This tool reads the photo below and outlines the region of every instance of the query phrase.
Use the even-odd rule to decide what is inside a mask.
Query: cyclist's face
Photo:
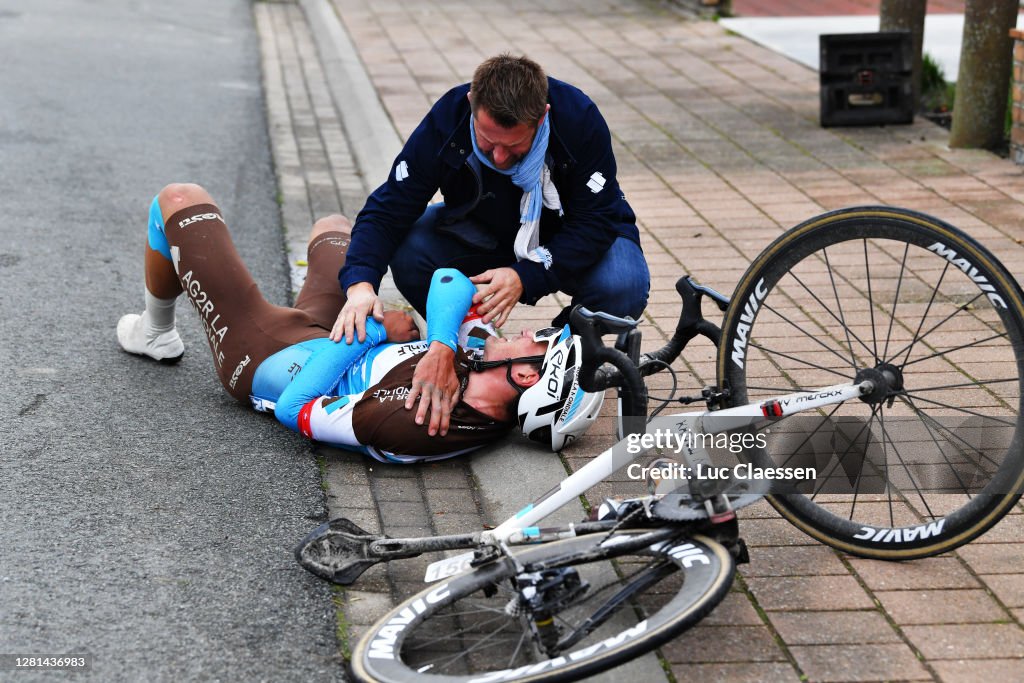
[[[508,170],[529,152],[538,127],[520,123],[511,128],[505,128],[495,122],[484,108],[480,107],[474,115],[474,127],[477,145],[482,153],[500,170]]]
[[[547,351],[547,342],[533,342],[533,330],[523,330],[520,335],[505,338],[491,337],[486,340],[484,348],[484,360],[503,360],[512,358],[542,355]]]

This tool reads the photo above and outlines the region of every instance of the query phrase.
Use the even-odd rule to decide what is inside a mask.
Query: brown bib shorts
[[[311,339],[327,337],[346,299],[336,277],[344,261],[350,237],[342,232],[324,233],[309,245],[307,255],[308,269],[306,279],[293,307],[276,306],[266,301],[234,246],[218,207],[207,203],[182,209],[165,221],[165,235],[170,246],[174,267],[185,294],[199,315],[211,349],[217,374],[228,393],[248,405],[255,369],[268,357],[288,346]]]

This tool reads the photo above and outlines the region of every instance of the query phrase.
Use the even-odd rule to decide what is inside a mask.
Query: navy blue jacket
[[[523,193],[509,178],[478,163],[467,163],[473,154],[470,138],[469,83],[454,88],[438,100],[407,141],[386,182],[374,191],[357,217],[345,265],[338,276],[343,291],[356,282],[368,282],[377,288],[395,251],[439,188],[446,203],[439,220],[450,222],[467,215],[491,233],[512,258],[512,246],[520,225],[520,201]],[[595,103],[579,89],[549,77],[550,129],[547,160],[565,215],[545,208],[542,213],[540,242],[552,255],[552,268],[527,260],[512,264],[525,287],[520,301],[531,305],[548,293],[565,290],[564,284],[574,282],[602,257],[618,235],[640,244],[634,214],[618,186],[609,130]]]

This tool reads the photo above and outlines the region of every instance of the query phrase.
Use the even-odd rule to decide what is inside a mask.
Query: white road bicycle
[[[1024,485],[1021,425],[1024,301],[1018,283],[990,252],[964,233],[940,220],[912,211],[885,207],[860,207],[825,213],[782,234],[749,266],[730,301],[684,276],[676,285],[684,303],[676,333],[662,349],[641,356],[637,323],[577,309],[571,323],[585,342],[581,387],[619,389],[621,433],[634,436],[609,449],[492,531],[400,540],[368,534],[346,519],[331,520],[310,534],[295,551],[302,566],[329,580],[348,585],[371,565],[438,551],[469,550],[429,565],[426,588],[389,612],[355,645],[351,663],[356,678],[369,681],[505,681],[574,680],[623,663],[666,642],[704,617],[728,593],[736,562],[747,560],[734,510],[765,496],[784,517],[809,535],[844,552],[871,558],[906,561],[952,550],[986,532],[1016,505]],[[568,526],[538,527],[540,521],[629,463],[649,455],[642,433],[656,436],[656,424],[676,435],[724,434],[754,437],[736,463],[747,473],[813,469],[815,477],[796,483],[736,476],[719,479],[682,476],[666,494],[666,479],[647,497],[604,502],[599,518]],[[648,425],[646,376],[667,369],[697,334],[717,344],[717,385],[681,402],[704,401],[708,410],[657,418]],[[721,454],[693,439],[674,459],[675,472],[709,471],[721,463]],[[703,319],[700,302],[707,295],[726,313],[721,328]],[[604,347],[601,336],[616,334],[615,347]]]

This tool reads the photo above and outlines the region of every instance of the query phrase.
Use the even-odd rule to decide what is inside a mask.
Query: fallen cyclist
[[[116,330],[122,349],[166,363],[179,362],[185,347],[175,327],[175,303],[183,291],[201,317],[218,376],[230,395],[260,411],[272,412],[283,425],[314,440],[365,453],[384,462],[411,462],[451,457],[499,440],[517,421],[526,435],[557,450],[590,427],[599,412],[603,395],[582,392],[575,381],[580,355],[580,342],[566,327],[501,339],[470,310],[476,287],[456,269],[436,271],[427,298],[427,338],[423,342],[409,314],[390,310],[381,323],[369,318],[364,341],[330,341],[329,332],[346,300],[335,280],[350,242],[350,222],[340,215],[322,219],[314,225],[307,250],[308,274],[293,308],[267,303],[237,252],[218,207],[202,186],[176,183],[163,189],[151,204],[145,258],[145,311],[121,317]]]

